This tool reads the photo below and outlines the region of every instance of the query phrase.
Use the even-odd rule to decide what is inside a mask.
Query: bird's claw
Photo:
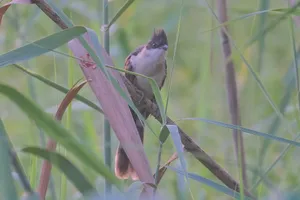
[[[141,97],[138,101],[139,106],[140,105],[142,101],[143,100],[145,95],[144,94],[142,91],[137,92],[141,95]]]

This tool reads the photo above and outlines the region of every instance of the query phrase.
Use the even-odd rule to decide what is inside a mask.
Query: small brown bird
[[[125,68],[126,70],[145,75],[145,76],[153,78],[156,82],[160,89],[163,87],[167,73],[167,66],[165,56],[168,48],[168,44],[167,37],[163,29],[156,29],[153,33],[151,40],[146,44],[139,47],[126,58],[125,63]],[[116,153],[115,160],[115,172],[116,176],[122,179],[127,179],[130,175],[133,180],[139,179],[138,178],[123,148],[119,145]],[[131,74],[125,73],[126,78],[133,84],[143,92],[143,95],[153,101],[155,101],[154,95],[151,86],[146,78],[140,76],[136,76]],[[144,137],[144,126],[132,109],[130,109],[142,142]],[[144,108],[139,110],[146,120],[149,114]]]

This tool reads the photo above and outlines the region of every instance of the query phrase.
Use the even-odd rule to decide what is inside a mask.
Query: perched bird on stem
[[[126,70],[141,74],[145,76],[150,77],[155,80],[160,89],[163,87],[167,73],[167,66],[165,57],[168,47],[168,43],[166,34],[163,29],[155,29],[152,36],[148,43],[140,46],[133,52],[129,54],[125,61],[125,70]],[[126,179],[130,177],[135,180],[138,179],[137,175],[130,162],[124,150],[120,144],[116,152],[115,161],[115,170],[116,176],[122,179]],[[153,101],[155,101],[153,92],[151,86],[149,82],[146,78],[140,76],[136,76],[128,73],[125,73],[126,78],[139,89],[142,91],[143,95]],[[144,126],[132,109],[131,112],[134,120],[139,134],[142,142],[144,137]],[[139,110],[145,119],[150,115],[145,109],[141,108]]]

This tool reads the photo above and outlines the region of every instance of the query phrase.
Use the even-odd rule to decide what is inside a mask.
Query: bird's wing
[[[130,60],[131,56],[135,55],[133,56],[135,56],[143,49],[144,45],[139,46],[137,49],[135,49],[125,60],[125,64],[124,69],[128,71],[133,71],[133,67],[131,63],[131,58]],[[136,76],[132,74],[126,73],[125,71],[125,76],[130,82],[134,84],[135,80],[136,80]]]

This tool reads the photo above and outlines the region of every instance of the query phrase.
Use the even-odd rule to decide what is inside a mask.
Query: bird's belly
[[[150,84],[148,79],[140,76],[138,76],[137,79],[137,84],[139,88],[143,91],[145,96],[148,98],[152,98],[153,96],[153,92]],[[158,87],[161,85],[165,76],[165,72],[161,72],[153,76],[147,76],[153,79],[157,83]]]

